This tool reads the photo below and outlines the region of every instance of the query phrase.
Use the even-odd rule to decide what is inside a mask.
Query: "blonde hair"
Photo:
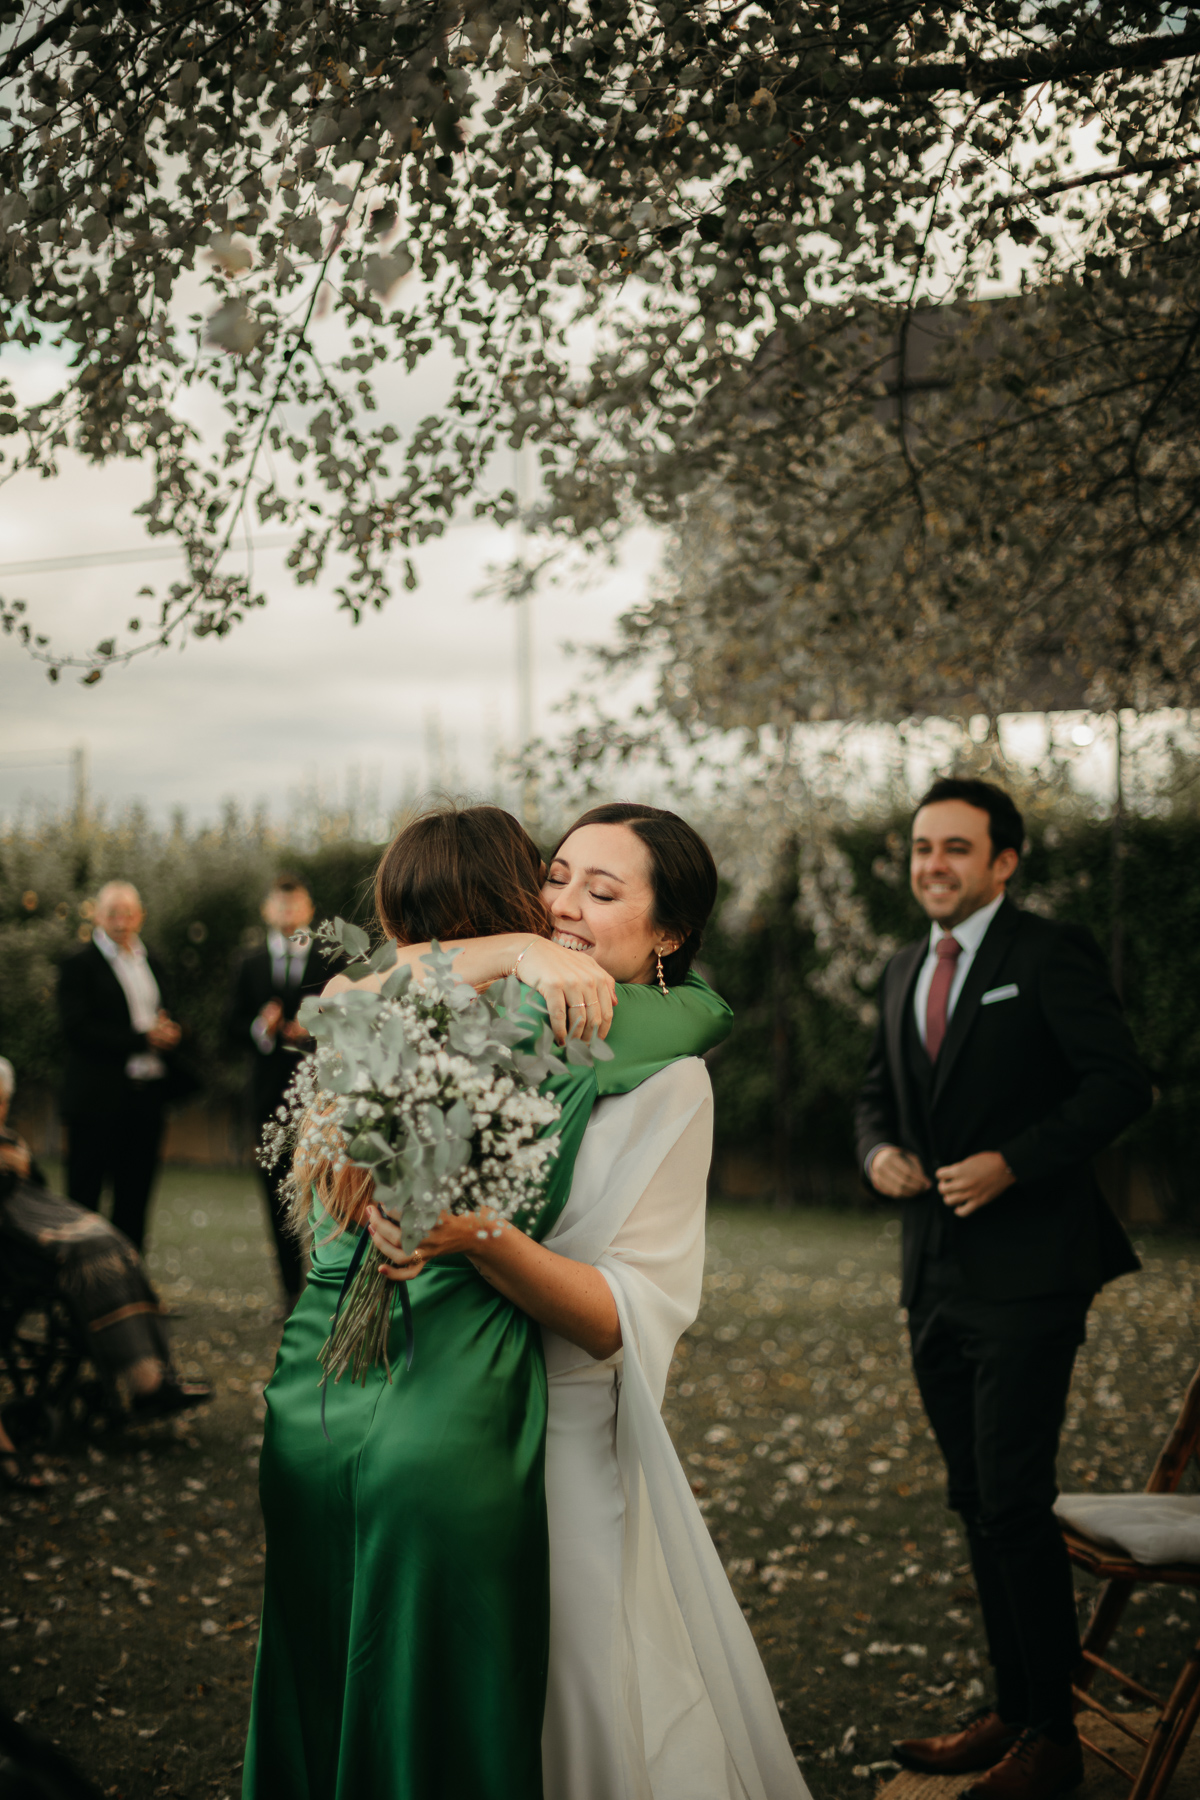
[[[346,1160],[344,1135],[329,1117],[311,1106],[302,1117],[287,1183],[289,1227],[293,1235],[305,1240],[310,1232],[309,1217],[313,1195],[336,1224],[331,1236],[337,1237],[350,1227],[361,1228],[374,1191],[374,1180],[369,1171]]]

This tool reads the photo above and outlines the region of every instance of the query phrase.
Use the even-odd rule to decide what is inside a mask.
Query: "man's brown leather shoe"
[[[957,1732],[923,1739],[905,1740],[892,1744],[893,1755],[907,1770],[938,1775],[966,1774],[989,1769],[1003,1758],[1019,1738],[1020,1726],[1006,1724],[994,1710],[983,1709],[970,1717]]]
[[[1009,1752],[998,1762],[960,1792],[959,1800],[1056,1800],[1077,1788],[1084,1779],[1082,1752],[1078,1739],[1068,1744],[1059,1743],[1048,1737],[1042,1729],[1035,1727],[1023,1731]]]

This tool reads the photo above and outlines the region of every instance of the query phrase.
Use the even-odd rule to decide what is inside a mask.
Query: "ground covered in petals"
[[[728,1208],[711,1214],[705,1305],[673,1368],[666,1413],[685,1467],[762,1650],[805,1775],[817,1800],[872,1794],[891,1772],[889,1741],[935,1729],[982,1694],[981,1637],[962,1537],[943,1505],[940,1466],[911,1381],[896,1282],[898,1224],[881,1214],[769,1213]],[[255,1480],[262,1402],[280,1327],[253,1176],[169,1171],[156,1215],[150,1265],[177,1315],[174,1333],[184,1371],[205,1372],[218,1388],[217,1402],[181,1425],[154,1427],[118,1446],[81,1447],[46,1462],[47,1489],[35,1499],[0,1492],[0,1514],[10,1550],[0,1591],[0,1697],[31,1726],[59,1742],[113,1797],[218,1800],[238,1794],[263,1559]],[[1155,1238],[1144,1242],[1145,1272],[1115,1285],[1098,1303],[1077,1375],[1059,1471],[1063,1488],[1140,1488],[1200,1353],[1196,1321],[1200,1244]],[[1151,1686],[1162,1682],[1198,1629],[1188,1597],[1154,1591],[1130,1614],[1126,1653]]]

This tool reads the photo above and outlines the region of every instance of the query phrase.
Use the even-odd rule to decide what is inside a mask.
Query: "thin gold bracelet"
[[[532,937],[516,959],[510,972],[510,975],[516,975],[520,963],[524,956],[532,945],[536,940]]]

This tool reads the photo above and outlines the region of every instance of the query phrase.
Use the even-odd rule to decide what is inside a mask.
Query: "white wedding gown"
[[[583,1140],[567,1205],[546,1244],[557,1252],[598,1267],[613,1290],[622,1328],[624,1350],[603,1364],[549,1331],[544,1332],[549,1383],[546,1473],[551,1569],[550,1673],[543,1739],[544,1800],[811,1800],[788,1744],[761,1660],[659,1412],[675,1344],[698,1313],[703,1272],[706,1181],[711,1153],[713,1105],[707,1070],[696,1058],[669,1066],[629,1094],[599,1100]]]

